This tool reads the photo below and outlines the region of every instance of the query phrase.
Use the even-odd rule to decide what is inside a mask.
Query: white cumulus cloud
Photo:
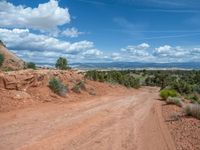
[[[154,53],[155,56],[162,57],[176,58],[180,57],[178,58],[190,55],[190,51],[183,48],[179,46],[173,47],[169,45],[163,45],[165,46],[161,46],[157,48],[155,48]]]
[[[63,31],[62,30],[62,35],[73,38],[80,36],[78,35],[84,34],[84,32],[77,31],[79,30],[73,27],[72,28],[68,28]]]
[[[82,53],[84,56],[99,56],[103,55],[103,52],[99,50],[95,49],[91,49],[89,50],[88,50]]]
[[[17,50],[27,50],[27,49],[35,51],[57,51],[57,52],[61,51],[65,53],[69,53],[74,54],[78,53],[86,49],[89,49],[94,47],[94,46],[93,42],[87,41],[86,40],[77,42],[71,43],[67,41],[63,41],[56,38],[41,34],[36,34],[32,33],[27,29],[4,29],[0,28],[0,39],[4,41],[9,48]]]
[[[69,8],[63,8],[59,7],[58,2],[57,0],[51,0],[48,2],[43,4],[39,4],[38,7],[34,8],[24,6],[20,5],[16,6],[6,1],[0,1],[0,26],[3,27],[23,28],[27,28],[34,29],[42,31],[53,30],[57,29],[58,26],[63,25],[70,22],[70,15],[68,9]]]
[[[121,51],[130,53],[131,55],[138,56],[147,56],[150,54],[146,51],[150,46],[150,45],[146,43],[144,43],[140,44],[135,46],[136,45],[130,45],[125,48],[122,48]]]

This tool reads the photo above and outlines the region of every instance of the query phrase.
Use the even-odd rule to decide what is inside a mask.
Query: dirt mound
[[[110,85],[98,82],[89,81],[84,79],[83,75],[79,74],[75,71],[69,70],[70,71],[50,70],[41,69],[39,70],[24,70],[0,73],[0,111],[8,111],[19,108],[23,108],[29,106],[40,103],[49,102],[62,102],[75,101],[79,101],[85,98],[104,95],[106,93],[108,94],[116,89],[126,89],[123,87]],[[67,97],[61,97],[54,93],[52,91],[49,87],[49,80],[53,77],[59,78],[62,82],[68,86]],[[81,82],[79,81],[84,81],[85,89],[80,92],[82,93],[76,93],[72,90],[76,83]]]
[[[4,61],[2,67],[1,65],[1,69],[17,70],[23,69],[25,66],[25,62],[11,52],[6,48],[4,44],[0,41],[0,54],[3,54],[4,56]]]

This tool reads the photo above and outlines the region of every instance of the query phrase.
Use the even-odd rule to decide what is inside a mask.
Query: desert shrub
[[[4,55],[2,54],[0,54],[0,65],[1,67],[4,61]]]
[[[181,80],[177,82],[173,82],[171,86],[171,87],[179,92],[179,93],[184,94],[188,94],[192,92],[192,90],[193,90],[191,85],[185,81]]]
[[[129,71],[99,71],[93,70],[95,71],[87,71],[85,75],[85,78],[96,81],[103,82],[108,82],[114,84],[120,84],[127,87],[138,88],[141,86],[140,81],[140,79],[139,78],[135,78],[135,77],[131,75]]]
[[[182,106],[182,102],[181,98],[177,97],[168,97],[166,101],[167,104],[174,104],[180,107]]]
[[[65,97],[67,90],[67,86],[63,84],[60,80],[54,77],[55,78],[51,78],[49,82],[49,86],[52,91],[59,95],[63,97]]]
[[[10,67],[5,67],[1,69],[6,72],[13,71],[14,71],[14,69]]]
[[[176,121],[180,120],[181,116],[181,114],[176,112],[172,112],[170,115],[171,121]]]
[[[189,94],[187,97],[187,99],[191,100],[192,103],[199,103],[200,105],[200,101],[199,94],[195,93],[191,93],[193,94]]]
[[[89,94],[95,96],[96,95],[96,91],[94,89],[90,89]]]
[[[83,90],[87,90],[86,89],[84,81],[79,81],[77,84],[76,82],[72,89],[72,91],[74,91],[76,93],[80,93],[82,89]]]
[[[34,69],[36,69],[36,67],[35,63],[31,62],[28,62],[27,64],[27,68]]]
[[[200,105],[198,104],[189,104],[184,107],[184,112],[185,110],[186,115],[194,117],[198,119],[200,119]]]
[[[167,100],[168,97],[176,97],[178,94],[175,90],[171,89],[164,89],[160,91],[160,96],[165,100]]]
[[[195,94],[196,93],[200,94],[200,85],[195,85],[197,84],[193,85],[192,90]]]
[[[68,66],[68,62],[66,58],[60,57],[59,57],[55,65],[56,68],[62,70],[66,70],[71,68]]]

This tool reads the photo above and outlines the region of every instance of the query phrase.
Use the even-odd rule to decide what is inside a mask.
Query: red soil
[[[163,105],[162,108],[163,116],[170,132],[173,137],[174,141],[175,141],[177,150],[200,150],[200,120],[195,119],[195,118],[183,116],[182,108],[172,105]],[[177,114],[181,114],[182,116],[178,117],[177,119],[173,119],[173,116]]]
[[[77,94],[71,90],[75,81],[84,80],[83,76],[74,71],[40,70],[35,71],[31,70],[7,73],[0,73],[0,149],[4,150],[23,149],[48,149],[64,149],[69,150],[74,149],[79,150],[95,150],[93,149],[103,150],[175,150],[176,148],[173,140],[164,121],[162,114],[162,108],[165,117],[169,114],[164,107],[161,107],[161,102],[157,100],[159,97],[159,88],[144,87],[139,89],[128,89],[121,86],[85,80],[86,89]],[[199,122],[190,118],[183,118],[188,121],[186,128],[195,130],[189,132],[185,132],[189,140],[184,140],[188,149],[198,149],[199,136],[197,135]],[[48,86],[48,80],[54,76],[60,78],[66,84],[68,84],[69,90],[65,98],[58,96],[51,91]],[[175,140],[177,148],[181,140],[179,135],[181,131],[189,130],[177,127],[177,122],[174,126],[167,122],[167,124]],[[192,127],[188,124],[192,122],[196,126]],[[178,125],[186,124],[184,121]]]

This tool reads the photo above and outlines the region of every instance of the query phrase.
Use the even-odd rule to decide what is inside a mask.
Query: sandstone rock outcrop
[[[1,73],[0,76],[0,88],[6,89],[9,90],[21,90],[19,91],[25,90],[29,87],[40,86],[38,85],[43,82],[40,82],[44,79],[44,75],[40,74],[29,74],[31,73],[27,74],[26,73],[24,74],[5,74]]]
[[[3,54],[4,58],[4,60],[3,64],[0,68],[1,69],[15,70],[19,70],[24,68],[25,66],[25,62],[10,51],[8,50],[4,44],[0,41],[0,54]]]

